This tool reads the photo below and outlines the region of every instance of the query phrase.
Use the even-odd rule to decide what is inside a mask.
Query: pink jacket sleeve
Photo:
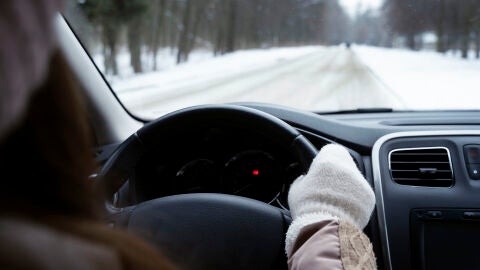
[[[295,242],[292,254],[288,260],[289,270],[332,269],[343,269],[347,270],[360,269],[376,269],[376,261],[371,244],[367,236],[360,230],[354,226],[346,222],[334,220],[325,220],[307,226],[303,228]]]

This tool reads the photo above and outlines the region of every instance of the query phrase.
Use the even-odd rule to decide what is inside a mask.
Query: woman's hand
[[[356,226],[361,230],[367,225],[375,205],[375,196],[372,189],[358,169],[352,158],[346,149],[338,145],[329,144],[323,147],[313,162],[307,174],[298,178],[291,186],[289,192],[288,201],[293,221],[287,233],[286,242],[286,249],[287,255],[289,255],[297,237],[303,227],[324,220],[339,220],[346,221]]]

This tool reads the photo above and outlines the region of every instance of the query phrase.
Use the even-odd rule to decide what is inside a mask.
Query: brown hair
[[[31,99],[27,112],[18,127],[4,142],[0,143],[0,171],[3,177],[0,189],[0,202],[3,206],[0,215],[18,216],[53,229],[91,242],[110,247],[120,257],[123,269],[174,269],[168,260],[147,244],[121,230],[109,228],[98,219],[101,215],[102,192],[97,192],[93,182],[87,178],[95,169],[92,147],[92,134],[88,123],[86,108],[69,67],[62,55],[56,51],[51,60],[48,78]]]
[[[4,208],[2,212],[19,213],[26,212],[30,215],[41,214],[68,215],[93,218],[99,215],[100,209],[93,183],[87,178],[95,169],[92,149],[92,138],[87,118],[87,113],[71,72],[65,60],[61,54],[57,52],[52,56],[49,72],[45,82],[35,93],[31,99],[26,113],[19,126],[0,146],[0,169],[3,179],[0,191],[0,199]]]

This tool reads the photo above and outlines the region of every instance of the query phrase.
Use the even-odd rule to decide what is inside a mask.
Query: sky
[[[354,16],[356,12],[358,6],[363,10],[367,8],[376,8],[380,7],[383,1],[384,0],[340,0],[340,2],[346,9],[348,13],[352,16]]]

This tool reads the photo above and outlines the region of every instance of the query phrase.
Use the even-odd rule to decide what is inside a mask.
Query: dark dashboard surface
[[[469,130],[480,130],[480,111],[405,111],[385,113],[368,113],[336,114],[321,115],[288,107],[270,104],[260,103],[233,103],[235,104],[252,108],[271,114],[281,119],[297,128],[322,137],[328,141],[340,143],[362,154],[371,155],[371,151],[375,143],[380,137],[397,132],[420,131],[450,130],[454,131]],[[105,161],[119,144],[112,144],[110,145],[100,146],[97,150],[97,159],[101,162]]]
[[[326,137],[342,144],[350,147],[359,152],[369,155],[376,141],[382,136],[396,132],[417,131],[450,130],[480,130],[480,111],[413,111],[380,113],[338,114],[321,115],[281,106],[268,104],[256,103],[235,103],[257,109],[271,114],[285,121],[298,128],[301,128]]]

